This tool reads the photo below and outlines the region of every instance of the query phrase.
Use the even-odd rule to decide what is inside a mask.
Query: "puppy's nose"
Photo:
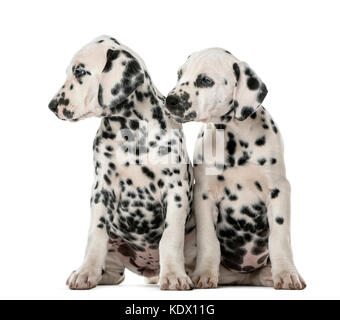
[[[179,103],[180,101],[179,97],[176,95],[169,95],[166,99],[166,104],[169,109],[176,107]]]
[[[55,113],[59,112],[58,111],[58,101],[54,99],[55,100],[52,100],[49,104],[49,106],[48,106],[51,111]]]

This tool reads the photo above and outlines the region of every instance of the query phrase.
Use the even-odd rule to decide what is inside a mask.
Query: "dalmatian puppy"
[[[92,188],[91,209],[92,215],[85,258],[80,268],[72,273],[67,282],[70,289],[91,289],[98,285],[118,285],[123,281],[125,268],[153,280],[159,276],[160,287],[164,290],[188,290],[194,286],[186,272],[184,263],[192,264],[194,259],[195,229],[191,207],[193,199],[193,172],[187,153],[181,125],[166,116],[164,112],[164,98],[154,86],[143,61],[136,53],[113,38],[102,36],[84,47],[74,57],[67,71],[67,80],[60,90],[50,103],[49,108],[59,119],[73,121],[95,116],[102,119],[93,144],[95,181]],[[187,245],[185,249],[188,254],[185,261],[184,252],[184,243],[185,237]]]
[[[166,100],[166,108],[177,122],[197,121],[206,123],[199,136],[196,147],[194,163],[195,180],[194,205],[197,227],[197,243],[198,249],[196,269],[192,278],[198,288],[213,288],[220,284],[230,284],[268,286],[273,286],[277,289],[303,289],[307,286],[294,265],[290,240],[290,186],[286,177],[282,141],[278,128],[270,115],[261,105],[267,94],[266,86],[251,68],[223,49],[213,48],[192,54],[179,71],[177,86],[171,91]]]

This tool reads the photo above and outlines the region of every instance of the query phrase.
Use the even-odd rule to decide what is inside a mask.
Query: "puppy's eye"
[[[85,75],[86,73],[86,71],[84,69],[80,68],[76,68],[74,71],[74,73],[75,77],[79,78]]]
[[[204,76],[201,80],[202,83],[208,86],[212,85],[214,82],[213,80],[206,76]]]

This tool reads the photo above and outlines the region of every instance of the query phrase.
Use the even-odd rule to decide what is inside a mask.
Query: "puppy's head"
[[[102,36],[84,47],[76,54],[67,70],[67,79],[65,83],[50,103],[49,108],[61,119],[74,121],[92,116],[105,116],[125,112],[131,112],[125,107],[120,106],[134,91],[139,86],[144,82],[144,65],[141,59],[130,49],[122,45],[116,40],[107,36]]]
[[[228,52],[219,48],[213,48],[192,54],[178,72],[178,81],[176,86],[169,94],[166,100],[166,107],[171,116],[178,122],[198,121],[205,122],[217,122],[229,115],[234,117],[238,120],[244,120],[257,110],[263,101],[267,93],[267,90],[265,85],[256,74],[245,62],[241,62]]]

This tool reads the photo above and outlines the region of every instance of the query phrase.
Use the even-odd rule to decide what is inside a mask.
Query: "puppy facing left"
[[[102,36],[84,47],[75,55],[67,72],[67,80],[61,89],[48,106],[60,119],[74,121],[92,116],[102,117],[102,121],[93,144],[95,177],[92,191],[91,206],[92,216],[85,259],[81,267],[72,273],[67,282],[70,289],[90,289],[99,284],[117,285],[124,280],[124,269],[128,268],[138,274],[150,278],[159,276],[161,289],[187,290],[192,288],[192,283],[186,272],[185,265],[190,266],[194,261],[194,223],[191,211],[193,188],[193,173],[186,150],[182,127],[164,114],[164,98],[154,86],[143,62],[137,54],[113,38]],[[188,255],[184,256],[184,239]]]

